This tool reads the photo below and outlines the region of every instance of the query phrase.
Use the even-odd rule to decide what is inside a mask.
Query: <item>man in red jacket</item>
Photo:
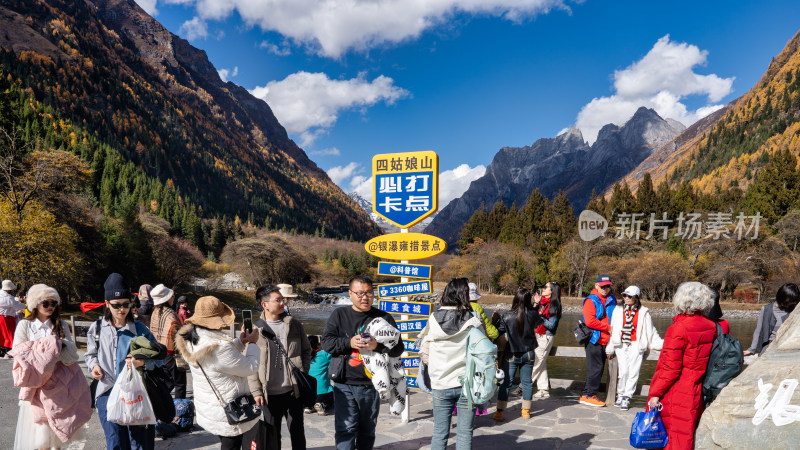
[[[610,317],[616,305],[616,300],[612,293],[612,281],[608,275],[599,275],[596,280],[595,287],[590,294],[583,301],[582,311],[585,324],[594,332],[585,348],[587,371],[586,383],[578,402],[582,404],[595,407],[602,407],[606,404],[598,398],[597,394],[604,369],[606,356],[604,349],[610,338]]]

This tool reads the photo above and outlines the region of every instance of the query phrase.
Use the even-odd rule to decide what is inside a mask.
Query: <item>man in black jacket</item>
[[[334,384],[335,438],[337,450],[368,450],[373,448],[380,403],[379,395],[366,373],[359,351],[365,349],[387,354],[393,357],[399,357],[404,349],[402,339],[393,348],[387,348],[365,333],[367,324],[375,318],[382,318],[392,325],[397,326],[391,315],[372,307],[373,297],[373,282],[368,276],[357,275],[349,282],[349,294],[353,304],[351,308],[342,307],[334,310],[326,325],[322,338],[322,348],[333,356],[328,370]]]

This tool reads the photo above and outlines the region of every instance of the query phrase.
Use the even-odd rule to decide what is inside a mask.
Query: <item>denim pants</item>
[[[461,387],[446,389],[436,389],[432,390],[433,402],[434,428],[431,443],[431,450],[446,450],[454,406],[458,405],[458,413],[456,436],[456,450],[472,450],[473,424],[475,416],[475,410],[477,405],[473,405],[472,409],[468,409],[467,398],[463,396]]]
[[[517,353],[508,358],[504,365],[506,369],[506,375],[499,389],[498,396],[498,401],[507,401],[509,397],[509,392],[517,371],[519,371],[523,396],[523,400],[532,400],[533,391],[532,372],[535,361],[535,354],[533,350],[523,353]]]
[[[110,390],[96,398],[96,407],[105,436],[107,450],[153,450],[155,438],[155,425],[143,426],[123,426],[106,420],[107,414],[107,405],[109,398]]]
[[[378,392],[370,385],[349,385],[337,382],[334,386],[335,441],[337,450],[370,450],[374,447],[375,435],[375,429],[379,413],[380,399]]]

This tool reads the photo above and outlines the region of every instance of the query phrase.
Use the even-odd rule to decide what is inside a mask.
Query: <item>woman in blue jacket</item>
[[[145,366],[145,370],[150,370],[163,364],[163,360],[147,360],[133,359],[129,353],[130,342],[136,337],[142,336],[159,346],[153,335],[143,323],[134,320],[129,290],[126,286],[121,275],[114,273],[109,276],[104,284],[105,312],[104,317],[91,325],[87,333],[87,350],[84,358],[93,378],[98,381],[95,393],[96,405],[101,424],[106,438],[106,446],[108,450],[154,449],[155,426],[123,426],[107,421],[107,406],[110,393],[122,368],[127,364],[135,368]]]

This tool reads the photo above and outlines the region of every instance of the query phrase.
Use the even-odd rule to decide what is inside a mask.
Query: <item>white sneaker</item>
[[[549,391],[547,390],[539,390],[532,396],[535,398],[540,398],[544,399],[549,398]]]
[[[616,398],[614,405],[615,406],[617,407],[621,407],[622,403],[624,397],[617,395]]]
[[[315,411],[316,409],[317,414],[321,416],[325,416],[326,414],[326,412],[323,404],[318,402],[319,403],[315,403],[314,408]]]
[[[629,397],[623,397],[621,401],[620,409],[624,411],[627,411],[629,408]]]

